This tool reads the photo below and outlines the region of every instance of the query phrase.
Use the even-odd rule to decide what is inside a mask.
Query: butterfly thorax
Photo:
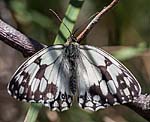
[[[66,44],[65,47],[66,45],[64,53],[64,57],[67,61],[69,64],[68,63],[69,67],[69,73],[70,71],[69,75],[70,73],[69,80],[69,87],[72,93],[74,94],[76,93],[77,85],[77,81],[76,83],[77,79],[76,78],[77,74],[76,76],[77,72],[76,74],[77,70],[77,60],[79,57],[79,55],[78,44],[74,42],[73,42]]]

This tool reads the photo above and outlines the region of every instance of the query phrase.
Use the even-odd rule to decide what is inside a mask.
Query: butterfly
[[[112,56],[108,53],[101,49],[93,46],[86,45],[82,45],[78,44],[76,38],[72,35],[65,44],[55,45],[42,49],[24,62],[13,75],[9,84],[8,85],[8,93],[15,98],[21,101],[41,103],[45,106],[49,107],[50,110],[54,110],[63,111],[69,109],[72,105],[72,100],[77,99],[79,106],[84,109],[88,110],[95,111],[106,108],[110,106],[132,102],[141,94],[141,88],[137,80],[125,66]]]

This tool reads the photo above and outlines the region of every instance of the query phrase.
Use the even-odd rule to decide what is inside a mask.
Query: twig
[[[113,0],[108,6],[103,8],[94,18],[87,26],[78,36],[77,38],[78,42],[79,42],[85,38],[91,30],[98,22],[102,16],[112,9],[119,1],[120,0]]]
[[[23,53],[24,56],[30,56],[34,54],[36,52],[44,47],[45,46],[39,43],[33,39],[28,37],[15,29],[11,26],[7,24],[0,19],[0,40],[1,40],[5,43],[19,51]]]
[[[143,95],[142,93],[137,100],[133,103],[127,103],[126,106],[133,110],[144,118],[150,122],[150,95],[146,94]]]

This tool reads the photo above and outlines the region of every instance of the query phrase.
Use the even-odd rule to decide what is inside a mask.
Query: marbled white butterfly
[[[139,96],[141,92],[141,88],[138,82],[128,69],[116,59],[112,56],[103,50],[92,46],[86,45],[81,45],[77,43],[75,37],[71,36],[68,40],[64,45],[57,45],[51,46],[41,50],[31,57],[24,62],[18,69],[13,76],[8,86],[8,91],[10,95],[17,99],[22,101],[42,103],[43,105],[48,107],[52,110],[56,110],[61,111],[67,110],[72,104],[74,94],[75,95],[79,105],[82,108],[94,111],[105,108],[109,106],[131,102]]]

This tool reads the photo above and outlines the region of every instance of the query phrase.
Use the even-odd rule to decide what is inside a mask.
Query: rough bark
[[[22,52],[23,55],[26,56],[30,56],[32,55],[36,52],[44,47],[45,46],[41,44],[33,39],[29,37],[28,37],[17,30],[15,29],[11,26],[7,24],[0,19],[0,40],[1,40],[5,43],[19,51]]]

